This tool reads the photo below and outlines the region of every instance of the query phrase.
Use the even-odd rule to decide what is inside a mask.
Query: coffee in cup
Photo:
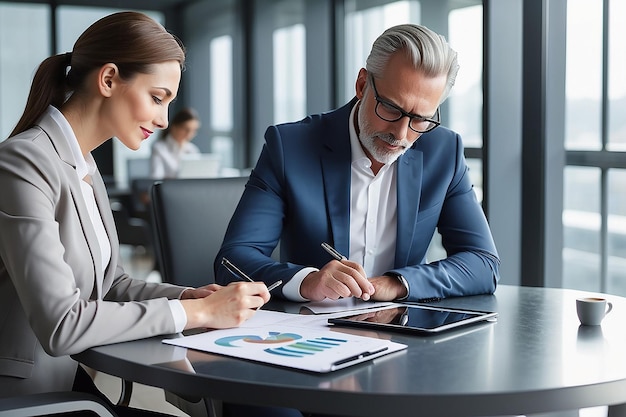
[[[585,297],[576,299],[577,314],[582,325],[591,325],[593,326],[600,325],[605,316],[611,311],[613,307],[612,303],[603,298],[597,297]]]

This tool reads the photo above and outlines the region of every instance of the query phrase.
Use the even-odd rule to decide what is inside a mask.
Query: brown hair
[[[184,47],[176,36],[167,32],[163,26],[146,15],[136,12],[119,12],[101,18],[84,31],[77,40],[71,53],[64,53],[49,57],[42,62],[35,73],[24,112],[10,136],[14,136],[34,126],[49,105],[60,108],[71,94],[78,93],[84,88],[84,81],[89,73],[108,63],[116,63],[121,79],[130,80],[139,73],[151,73],[150,65],[174,60],[179,62],[184,70],[185,54]]]
[[[160,139],[165,139],[170,130],[171,127],[183,124],[188,121],[193,120],[200,121],[200,118],[196,110],[190,107],[186,107],[177,112],[170,122],[167,128],[163,130],[160,136]]]

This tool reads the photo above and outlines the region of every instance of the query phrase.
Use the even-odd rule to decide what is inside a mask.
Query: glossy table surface
[[[579,297],[598,294],[570,290],[508,286],[503,285],[492,295],[456,298],[439,301],[437,305],[499,312],[497,322],[477,325],[435,336],[420,336],[392,333],[349,330],[354,333],[390,339],[408,345],[408,349],[342,370],[326,374],[316,374],[266,365],[190,350],[161,343],[162,337],[98,347],[74,356],[76,360],[98,370],[126,379],[176,392],[234,402],[292,407],[313,412],[365,416],[421,415],[435,417],[508,415],[530,414],[626,403],[626,298],[605,295],[615,306],[600,326],[579,326],[574,300]]]

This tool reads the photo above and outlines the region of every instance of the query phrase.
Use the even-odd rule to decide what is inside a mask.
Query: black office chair
[[[40,416],[69,415],[66,413],[73,413],[70,415],[92,415],[104,417],[116,417],[114,411],[103,401],[99,398],[90,394],[75,392],[54,392],[52,393],[36,394],[5,398],[0,398],[0,417],[17,417]]]
[[[227,226],[243,192],[248,177],[228,178],[172,179],[156,182],[151,189],[151,201],[155,247],[160,266],[162,281],[178,285],[197,287],[214,282],[213,262],[220,248]],[[166,391],[165,396],[166,400],[190,415],[221,416],[221,402],[209,399],[192,398]]]
[[[163,282],[196,287],[215,282],[213,263],[221,245],[227,226],[243,192],[247,177],[227,178],[177,179],[165,180],[156,183],[152,188],[151,202],[153,214],[153,228]]]

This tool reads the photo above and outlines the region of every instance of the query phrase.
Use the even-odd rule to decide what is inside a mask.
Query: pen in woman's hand
[[[234,275],[241,279],[244,279],[251,282],[256,282],[247,275],[240,269],[227,259],[223,258],[221,262],[224,267],[230,272]],[[268,292],[276,288],[282,284],[282,280],[279,280],[268,286]]]
[[[282,280],[279,280],[267,287],[268,291],[271,291],[276,288],[282,285]]]
[[[246,280],[250,282],[255,282],[254,280],[247,275],[231,262],[227,259],[223,257],[221,262],[224,267],[226,267],[227,270],[238,278]]]
[[[340,253],[330,245],[328,243],[324,242],[321,245],[323,249],[324,249],[334,258],[339,261],[346,260],[347,260],[347,257],[346,257]]]

